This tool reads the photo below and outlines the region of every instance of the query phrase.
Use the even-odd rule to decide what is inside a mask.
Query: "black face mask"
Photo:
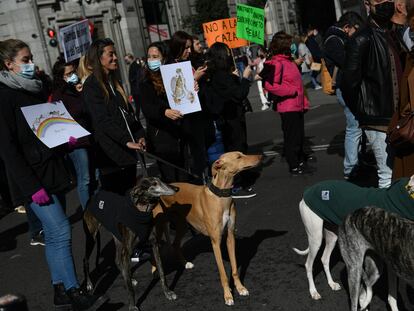
[[[379,22],[380,23],[385,23],[389,22],[394,13],[395,9],[395,5],[394,2],[391,2],[387,1],[382,3],[375,5],[375,13],[371,10],[371,14],[375,21]]]

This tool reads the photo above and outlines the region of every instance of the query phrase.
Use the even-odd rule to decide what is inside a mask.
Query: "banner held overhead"
[[[237,4],[237,29],[236,34],[238,38],[242,38],[255,43],[262,45],[264,45],[264,41],[265,29],[264,19],[265,13],[263,9],[241,4]]]
[[[237,18],[228,18],[205,23],[203,25],[204,37],[209,48],[212,45],[216,42],[221,42],[227,44],[231,49],[249,45],[247,41],[236,36],[236,30]]]

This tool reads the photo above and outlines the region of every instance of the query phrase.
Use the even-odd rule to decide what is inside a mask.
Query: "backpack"
[[[334,68],[333,75],[331,76],[326,65],[326,63],[324,59],[322,57],[321,62],[321,69],[320,78],[323,92],[328,95],[334,95],[335,93],[335,88],[336,80],[339,69],[336,65]],[[325,41],[324,42],[324,46],[328,40],[334,37],[338,38],[342,43],[344,46],[344,44],[343,40],[339,37],[335,35],[330,35],[332,36],[327,37]]]

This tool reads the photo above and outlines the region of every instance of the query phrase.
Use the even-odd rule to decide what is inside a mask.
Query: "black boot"
[[[71,310],[71,301],[69,297],[66,293],[65,290],[63,283],[61,283],[53,285],[54,289],[54,305],[56,309],[60,310],[64,310],[68,309]]]
[[[98,301],[102,297],[98,297],[94,295],[89,294],[83,291],[78,288],[72,288],[68,290],[67,289],[66,293],[70,300],[72,305],[73,309],[74,310],[78,311],[87,310],[92,307],[97,307]]]

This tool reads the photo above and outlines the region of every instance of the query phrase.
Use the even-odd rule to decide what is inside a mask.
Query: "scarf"
[[[24,90],[33,93],[39,93],[42,89],[42,81],[41,81],[36,78],[32,79],[28,79],[20,76],[12,72],[3,70],[1,71],[0,72],[0,83],[2,83],[13,89],[20,90]]]

